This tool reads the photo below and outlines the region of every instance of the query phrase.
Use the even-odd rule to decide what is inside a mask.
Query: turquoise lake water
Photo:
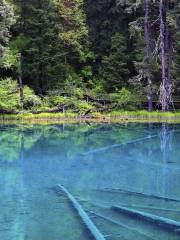
[[[65,186],[81,205],[91,219],[107,240],[116,240],[120,239],[127,240],[144,240],[148,239],[161,240],[180,240],[180,229],[172,230],[115,210],[113,207],[118,205],[180,222],[180,125],[156,124],[99,124],[83,123],[85,124],[39,125],[0,125],[0,239],[5,240],[89,240],[93,239],[90,233],[85,226],[67,198],[58,188],[58,184]]]

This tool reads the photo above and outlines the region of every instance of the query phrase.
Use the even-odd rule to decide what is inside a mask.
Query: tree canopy
[[[19,74],[19,54],[21,54],[21,75],[23,84],[29,86],[39,97],[54,95],[61,97],[68,94],[73,98],[77,88],[85,95],[80,98],[85,101],[87,96],[111,95],[125,92],[123,88],[141,100],[147,98],[147,104],[143,107],[148,107],[149,111],[159,106],[164,112],[173,107],[173,97],[180,95],[180,72],[179,68],[180,60],[179,56],[180,48],[179,36],[180,32],[180,3],[175,0],[135,0],[95,0],[15,0],[1,0],[0,7],[0,71],[2,80],[8,78],[17,81]]]

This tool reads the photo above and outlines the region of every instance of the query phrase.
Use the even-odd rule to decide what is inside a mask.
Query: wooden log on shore
[[[8,110],[0,109],[0,114],[19,114],[19,111],[17,110]]]
[[[94,238],[94,239],[99,240],[105,240],[105,238],[97,228],[93,222],[91,220],[87,214],[82,207],[77,201],[69,192],[66,188],[61,185],[58,185],[61,190],[65,193],[70,201],[71,201],[72,205],[78,213],[83,222],[86,226],[90,232],[91,234]]]
[[[156,226],[161,226],[172,230],[176,232],[180,232],[180,222],[178,222],[174,220],[163,217],[162,217],[152,214],[149,213],[136,210],[125,207],[119,206],[113,206],[112,209],[113,209],[127,215],[150,222],[156,224]]]

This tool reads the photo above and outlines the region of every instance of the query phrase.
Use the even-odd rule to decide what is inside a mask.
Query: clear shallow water
[[[173,240],[180,239],[180,234],[174,232],[139,219],[134,218],[113,210],[111,206],[120,205],[172,219],[180,222],[180,125],[150,124],[130,124],[126,125],[118,124],[65,124],[44,126],[38,125],[30,126],[0,125],[0,239],[8,240],[88,240],[92,238],[64,194],[59,192],[57,185],[62,184],[72,193],[87,212],[100,231],[109,239],[113,240],[120,239],[140,239]],[[159,199],[153,196],[159,196],[179,200],[175,201]]]

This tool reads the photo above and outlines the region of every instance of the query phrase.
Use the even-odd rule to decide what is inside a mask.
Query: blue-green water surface
[[[180,231],[175,231],[114,210],[113,206],[117,205],[163,217],[180,222],[180,125],[154,124],[95,124],[85,123],[83,124],[35,125],[0,125],[0,239],[5,240],[88,240],[93,239],[67,198],[58,188],[58,184],[63,184],[82,206],[96,226],[107,239],[116,240],[120,239],[131,240],[144,240],[148,239],[161,240],[180,240]]]

